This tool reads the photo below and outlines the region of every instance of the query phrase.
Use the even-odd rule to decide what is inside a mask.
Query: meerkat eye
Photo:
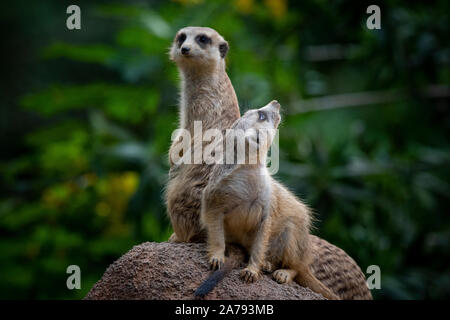
[[[197,41],[202,44],[205,44],[209,42],[209,38],[207,36],[203,35],[199,35],[197,38]]]
[[[259,121],[263,121],[267,120],[267,118],[266,113],[262,111],[258,111],[258,119]]]
[[[186,34],[183,33],[179,35],[177,41],[180,45],[186,40]]]

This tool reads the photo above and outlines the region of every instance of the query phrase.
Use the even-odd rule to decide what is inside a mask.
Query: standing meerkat
[[[273,272],[273,278],[280,283],[288,283],[294,280],[329,299],[340,299],[313,275],[309,267],[312,261],[310,237],[311,214],[307,206],[273,179],[268,172],[266,165],[267,152],[272,142],[274,132],[280,121],[279,102],[273,101],[264,107],[246,112],[231,128],[245,131],[245,164],[219,164],[214,166],[208,184],[203,192],[202,198],[201,221],[207,232],[208,256],[210,266],[214,269],[224,268],[226,243],[237,243],[243,246],[249,254],[249,261],[247,267],[241,271],[240,275],[247,282],[252,282],[258,279],[262,270]],[[237,151],[227,149],[221,163],[226,163],[225,159],[236,159],[234,155],[230,158],[226,153]],[[251,152],[256,153],[253,164],[249,161],[252,157]],[[227,133],[226,139],[235,138]]]
[[[211,28],[199,27],[186,27],[177,32],[170,51],[170,59],[176,63],[182,79],[180,99],[179,128],[189,130],[192,137],[190,145],[194,147],[194,128],[194,121],[201,121],[202,130],[213,129],[223,130],[229,128],[240,115],[237,98],[233,87],[225,69],[225,60],[228,50],[228,44],[222,36]],[[173,154],[179,152],[181,140],[175,139],[169,151],[169,160],[171,167],[165,195],[168,212],[174,232],[169,241],[191,242],[204,241],[204,235],[199,222],[201,195],[210,174],[211,166],[204,163],[200,164],[174,164],[171,159]]]

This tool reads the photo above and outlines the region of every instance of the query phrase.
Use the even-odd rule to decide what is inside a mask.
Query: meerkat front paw
[[[210,267],[212,270],[221,269],[223,268],[225,260],[225,257],[222,255],[214,255],[210,257],[209,262]]]
[[[177,237],[175,233],[171,233],[173,234],[169,237],[168,242],[173,243],[179,243],[181,242]]]
[[[247,267],[246,269],[241,270],[240,275],[243,280],[248,283],[251,283],[255,281],[259,278],[259,272],[256,270],[251,269]]]
[[[275,281],[281,284],[290,283],[295,275],[295,271],[291,270],[282,269],[278,269],[273,273],[273,277]]]
[[[269,261],[265,261],[265,263],[264,261],[261,268],[263,272],[268,273],[272,273],[275,269],[274,265],[270,262]]]

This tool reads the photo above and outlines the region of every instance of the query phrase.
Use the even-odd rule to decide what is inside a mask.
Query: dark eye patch
[[[258,111],[258,121],[263,121],[267,120],[267,116],[265,112],[261,111]]]
[[[205,35],[203,34],[201,34],[196,37],[196,42],[203,48],[210,43],[211,43],[211,39]]]
[[[186,39],[186,34],[182,33],[179,36],[178,34],[177,41],[178,46],[179,48]]]

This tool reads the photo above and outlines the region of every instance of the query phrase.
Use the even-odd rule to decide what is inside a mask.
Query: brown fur
[[[240,115],[237,98],[233,87],[225,70],[225,61],[219,50],[219,46],[227,43],[215,30],[208,28],[188,27],[180,30],[176,36],[170,52],[171,58],[178,66],[182,80],[180,108],[180,128],[189,130],[193,139],[193,125],[195,120],[202,121],[203,130],[212,128],[221,129],[229,128]],[[171,237],[170,241],[192,242],[204,241],[204,234],[199,223],[201,196],[203,190],[209,177],[212,167],[207,165],[189,164],[174,165],[170,160],[171,167],[169,174],[169,181],[166,187],[166,201],[169,215],[175,233]],[[186,34],[188,43],[195,56],[183,57],[180,53],[180,48],[176,39],[182,33]],[[206,50],[197,45],[192,39],[199,34],[205,34],[211,39],[211,43]],[[179,141],[175,140],[170,148],[169,156],[176,145]]]
[[[237,164],[226,167],[222,165],[215,165],[209,182],[203,193],[202,203],[201,220],[207,231],[208,241],[209,262],[213,269],[223,267],[225,260],[225,243],[238,243],[247,249],[250,255],[247,267],[241,271],[241,277],[249,283],[259,279],[263,266],[266,271],[277,268],[273,273],[274,279],[280,283],[288,283],[293,280],[304,286],[309,288],[329,299],[339,298],[313,276],[309,268],[312,259],[310,237],[311,216],[310,211],[305,205],[268,174],[265,164],[266,158],[262,157],[256,165],[244,164]],[[279,122],[279,104],[274,101],[265,107],[258,110],[250,110],[234,124],[232,128],[276,129]],[[249,135],[249,143],[256,142],[265,155],[272,139],[269,143],[264,143]],[[269,115],[263,122],[258,119],[258,112],[264,112]]]
[[[225,62],[222,56],[217,56],[216,46],[227,42],[217,32],[209,28],[196,28],[189,27],[180,30],[175,38],[184,31],[195,33],[206,32],[213,40],[207,56],[211,59],[201,59],[197,61],[180,58],[178,45],[175,39],[171,49],[170,54],[171,58],[178,66],[182,82],[180,100],[180,128],[192,128],[193,120],[203,120],[203,129],[210,128],[225,129],[231,127],[234,121],[239,118],[239,109],[236,94],[225,70]],[[212,166],[205,165],[174,165],[169,159],[171,167],[165,193],[168,212],[174,231],[169,241],[178,242],[200,242],[205,241],[205,233],[200,224],[201,195],[211,174]],[[317,278],[329,287],[342,298],[349,299],[370,298],[370,292],[365,284],[364,275],[352,259],[341,250],[329,244],[328,246],[315,246],[316,250],[314,256],[313,270]],[[178,142],[176,140],[172,144],[171,151]],[[341,251],[329,250],[330,246]],[[347,271],[345,266],[352,266]],[[345,268],[345,275],[340,271]],[[204,53],[198,48],[198,53]]]

